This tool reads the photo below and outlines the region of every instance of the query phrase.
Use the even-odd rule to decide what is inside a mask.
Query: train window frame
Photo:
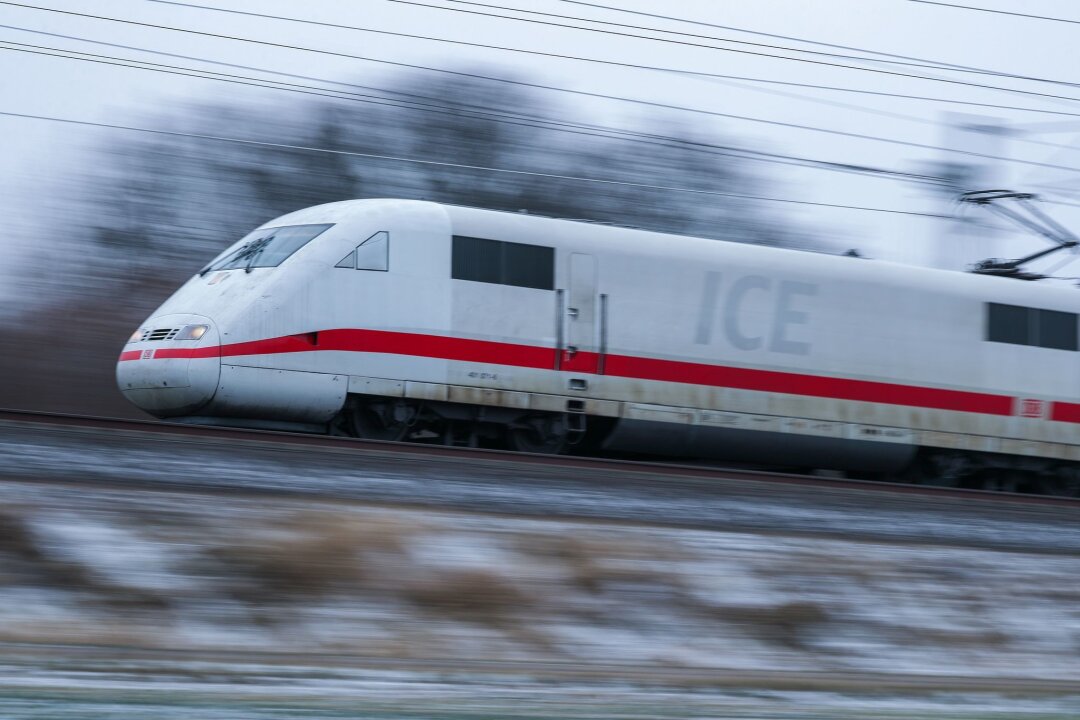
[[[1069,351],[1080,351],[1080,314],[1063,311],[1035,308],[999,303],[987,302],[985,340],[992,342]]]
[[[460,235],[453,235],[451,253],[451,278],[455,279],[550,291],[555,290],[555,249],[551,246],[522,243]]]
[[[249,271],[253,269],[278,267],[317,237],[333,227],[334,223],[309,223],[256,229],[243,238],[239,247],[225,254],[208,265],[203,272],[242,269]],[[297,238],[288,238],[289,233],[284,231],[296,231],[303,229],[311,231],[305,236],[302,232]],[[287,239],[279,242],[275,248],[275,241],[279,236]]]
[[[374,233],[356,247],[334,266],[338,268],[351,269],[365,271],[389,272],[389,258],[390,236],[389,231],[382,230]]]

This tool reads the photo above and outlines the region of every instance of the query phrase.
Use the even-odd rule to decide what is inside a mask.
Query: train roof
[[[625,252],[656,257],[658,261],[675,257],[709,264],[718,262],[718,253],[764,267],[814,270],[820,273],[839,273],[850,279],[908,286],[912,289],[936,289],[1023,304],[1042,301],[1054,305],[1075,308],[1080,300],[1074,288],[1044,283],[902,264],[893,262],[796,249],[653,231],[619,225],[417,200],[382,198],[343,201],[303,209],[271,221],[267,226],[288,222],[341,222],[359,213],[376,207],[383,211],[425,210],[445,213],[455,234],[550,245],[560,247],[572,241],[575,248]]]

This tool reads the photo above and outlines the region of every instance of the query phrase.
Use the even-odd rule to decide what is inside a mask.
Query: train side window
[[[1078,341],[1078,327],[1080,316],[1074,313],[993,303],[988,303],[987,328],[987,340],[991,341],[1073,351],[1080,349]]]
[[[335,267],[351,269],[377,271],[387,271],[389,254],[389,235],[387,231],[379,231],[371,236],[336,264]]]
[[[1036,310],[1037,319],[1036,334],[1036,344],[1042,347],[1074,351],[1078,350],[1078,314],[1048,310]]]
[[[374,234],[356,248],[356,269],[361,270],[388,271],[389,235],[387,231],[381,231]]]
[[[453,236],[451,275],[453,279],[458,279],[547,290],[554,290],[554,248],[550,247],[462,236]]]
[[[546,290],[554,290],[554,248],[550,247],[507,242],[504,246],[503,269],[503,283],[511,285]]]
[[[453,236],[451,275],[453,279],[459,279],[490,283],[501,283],[502,243],[498,241],[464,236]]]
[[[354,269],[356,268],[356,250],[352,251],[334,266],[337,268]]]
[[[1031,340],[1030,313],[1028,308],[1017,306],[994,303],[988,303],[987,330],[987,337],[988,341],[1025,345],[1033,344]]]

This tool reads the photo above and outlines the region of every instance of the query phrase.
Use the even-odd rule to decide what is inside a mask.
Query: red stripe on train
[[[1008,416],[1012,414],[1013,398],[1009,396],[945,389],[775,371],[621,356],[609,356],[606,361],[606,374],[617,376],[747,390],[934,409]]]
[[[1064,402],[1053,402],[1051,406],[1050,419],[1056,421],[1074,423],[1080,423],[1080,404]]]
[[[1013,415],[1014,400],[1012,396],[861,380],[631,356],[609,355],[605,357],[605,375],[618,377],[864,402],[1005,416]],[[486,363],[541,369],[553,369],[555,349],[510,343],[401,332],[352,329],[337,329],[205,348],[163,348],[155,351],[154,359],[224,357],[318,351],[369,352]],[[598,356],[594,353],[580,353],[563,365],[563,369],[580,372],[595,372]],[[1080,404],[1054,403],[1050,419],[1080,423]],[[120,360],[134,360],[140,357],[139,350],[122,353]]]

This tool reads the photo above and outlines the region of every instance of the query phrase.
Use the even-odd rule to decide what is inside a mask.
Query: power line
[[[885,92],[856,88],[842,87],[744,76],[713,74],[714,79],[784,86],[904,99],[1054,115],[1069,117],[1080,117],[1080,112],[1075,112],[969,101],[948,98]],[[10,25],[0,24],[0,28],[10,29],[28,33],[61,38],[92,44],[138,51],[150,54],[196,61],[209,64],[331,84],[427,99],[433,98],[394,90],[374,88],[368,86],[267,69],[150,49]],[[392,62],[365,56],[364,61],[390,64],[428,71],[441,72],[452,72],[440,69]],[[516,83],[536,88],[571,93],[578,92],[573,90],[526,83]],[[508,79],[466,74],[470,77],[499,82],[515,83]],[[631,103],[641,102],[630,98],[609,97],[611,99]]]
[[[441,6],[415,0],[386,0],[397,3],[446,11],[476,15],[611,35],[749,55],[890,75],[913,78],[936,82],[955,83],[1010,92],[1028,92],[993,86],[982,85],[950,79],[828,62],[717,46],[627,33],[533,19],[516,17],[486,12]],[[946,69],[956,72],[970,73],[1074,87],[1080,87],[1080,83],[1029,76],[1014,75],[991,70],[946,68],[941,66],[897,61],[882,61],[868,58],[834,54],[730,39],[717,38],[721,41],[797,52],[873,62],[886,62],[892,64],[938,69]],[[668,70],[685,74],[707,76],[711,74],[684,70]],[[587,22],[602,22],[568,16],[556,16],[574,20],[583,20]],[[500,6],[482,5],[498,9],[508,9]],[[171,0],[149,0],[153,2],[167,2]],[[517,12],[530,13],[535,11],[517,10]],[[460,2],[464,0],[448,0],[452,2]],[[669,31],[652,29],[657,32]]]
[[[431,36],[317,21],[308,19],[282,16],[164,0],[147,0],[147,1],[239,15],[259,17],[389,36],[531,55],[573,61],[607,65],[624,68],[695,76],[712,77],[717,76],[710,72],[626,62],[555,53]],[[0,3],[13,6],[157,28],[174,30],[230,39],[239,38],[128,20],[4,1]],[[756,53],[749,51],[707,46],[700,46],[723,51],[757,55],[801,62],[817,62],[802,59]],[[407,2],[411,4],[451,11],[487,14],[475,12]],[[839,67],[874,72],[886,72],[851,66],[835,65]],[[571,26],[529,20],[535,22],[565,27]],[[295,47],[276,43],[263,43],[283,47]],[[406,2],[406,0],[387,0],[391,2]],[[522,18],[504,18],[518,20]]]
[[[465,0],[446,0],[452,2],[492,9],[511,11],[561,19],[581,21],[629,29],[659,32],[687,37],[803,53],[859,61],[890,62],[850,55],[816,51],[720,37],[660,29],[614,22],[569,16],[552,13],[487,4]],[[176,0],[146,0],[159,4],[224,12],[232,14],[291,21],[325,27],[370,32],[370,29],[351,25],[217,7]],[[499,15],[439,6],[423,3],[402,1],[406,4],[455,12],[462,12],[504,19],[523,21],[594,32],[609,32],[600,30]],[[656,38],[624,33],[610,33],[629,37],[703,48],[725,50],[720,48],[664,38]],[[897,63],[938,69],[941,65],[920,63]],[[986,73],[994,74],[992,70]]]
[[[748,78],[740,76],[728,76],[730,74],[708,73],[708,77],[713,78],[799,87],[807,87],[807,89],[859,94],[917,100],[926,100],[932,103],[945,103],[953,105],[962,105],[1003,110],[1019,110],[1025,112],[1038,112],[1060,116],[1080,118],[1080,112],[1069,112],[1062,110],[1053,110],[986,103],[943,97],[929,97],[922,95],[907,95],[900,93],[889,93],[878,91],[856,89],[856,87],[840,87],[810,83],[793,82],[760,78]],[[208,5],[201,5],[188,2],[178,2],[174,0],[149,0],[147,1],[180,6],[183,8],[190,8],[258,17],[262,17],[295,23],[309,24],[346,30],[358,30],[362,32],[377,32],[379,31],[360,27],[335,23],[330,23],[304,18],[219,8]],[[908,59],[919,59],[903,55],[893,55],[889,53],[881,53],[871,50],[863,50],[845,45],[834,45],[830,43],[783,36],[775,36],[768,32],[759,32],[709,23],[699,23],[685,19],[619,9],[588,2],[581,2],[581,4],[622,12],[657,17],[663,17],[683,23],[695,23],[709,26],[754,33],[754,35],[761,35],[822,45],[892,57],[898,57]],[[926,60],[935,67],[946,69],[970,70],[987,74],[999,74],[1003,77],[1012,77],[1021,78],[1021,76],[1012,76],[992,70],[985,70],[962,65],[953,65],[935,60]],[[453,43],[458,41],[439,38],[434,40]],[[514,52],[530,53],[532,51],[518,50]],[[446,0],[450,2],[462,2],[465,0]],[[523,10],[518,12],[534,13],[534,11]],[[671,30],[658,30],[658,32],[674,32]],[[593,58],[579,58],[590,62]],[[577,0],[563,0],[563,2],[574,2]],[[592,23],[597,23],[603,21],[588,21]],[[728,42],[740,42],[735,39]],[[1080,99],[1080,98],[1064,98],[1068,99]],[[677,72],[682,72],[678,70],[671,70]]]
[[[962,72],[1078,87],[1080,84],[1060,80],[1018,75],[996,70],[957,65],[919,58],[881,53],[895,59],[881,59],[827,52],[699,34],[560,14],[515,8],[470,0],[444,0],[452,3],[583,22],[718,41],[863,62],[872,62],[914,67]],[[439,6],[413,0],[390,0],[388,1],[459,12],[470,12],[491,17],[520,21],[533,22],[527,19]],[[621,33],[613,33],[637,38],[721,50],[725,49],[712,46],[681,42],[665,38],[659,38]],[[597,29],[550,23],[541,23],[593,32],[609,32]],[[171,0],[149,0],[153,2],[180,4]],[[593,4],[592,7],[607,7]],[[679,20],[668,16],[668,20]],[[864,50],[858,52],[874,52]]]
[[[172,4],[213,11],[346,29],[375,34],[524,54],[633,69],[705,77],[715,77],[719,75],[710,72],[633,63],[532,50],[424,35],[337,24],[298,18],[184,3],[170,2]],[[303,50],[360,59],[367,59],[346,54],[266,41],[259,41],[232,36],[112,17],[44,7],[2,0],[0,4],[37,10],[147,27],[191,33],[211,37],[257,43],[276,47]],[[1080,99],[1010,89],[879,70],[727,48],[703,46],[718,50],[809,63],[944,82],[956,83],[1068,100]],[[480,13],[425,5],[429,7],[450,11]],[[573,27],[539,21],[528,21],[555,25],[561,27]],[[151,2],[165,2],[168,0],[147,0]],[[391,2],[406,2],[406,0],[387,0]],[[423,3],[406,3],[420,5]]]
[[[1067,19],[1063,18],[1031,14],[963,5],[944,2],[940,2],[933,0],[908,0],[911,2],[965,10],[1019,17],[1072,24],[1080,24],[1080,20]]]
[[[311,76],[228,62],[201,57],[168,52],[141,47],[34,29],[24,27],[0,24],[0,28],[57,38],[95,45],[134,51],[152,55],[194,61],[200,63],[249,71],[352,88],[435,101],[440,99],[419,94]],[[441,101],[459,107],[498,111],[497,109],[468,103],[455,103],[448,101]],[[407,67],[438,72],[452,72],[439,69],[420,66],[403,65]],[[51,48],[58,51],[89,55],[97,57],[110,57],[76,51]],[[366,58],[359,59],[398,65],[403,64]],[[514,82],[509,80],[476,76],[480,78],[502,82]],[[3,42],[30,47],[43,47],[8,41]],[[144,63],[147,61],[123,59],[127,61]],[[526,117],[518,113],[504,113]],[[212,72],[199,69],[197,72]],[[261,80],[265,82],[278,82],[269,80]],[[379,97],[375,96],[360,95],[364,97]]]
[[[194,30],[158,24],[149,23],[14,2],[10,0],[0,0],[0,4],[68,15],[154,28],[282,48],[312,52],[341,57],[405,66],[409,65],[326,50]],[[533,51],[425,36],[355,27],[359,31],[462,45],[542,56],[664,72],[709,77],[723,77],[718,74],[698,71],[667,68]],[[981,84],[972,82],[860,67],[725,48],[715,48],[728,52],[747,54],[889,75],[1000,91],[1061,100],[1080,101],[1080,98]],[[265,17],[305,22],[306,20],[265,15]],[[240,12],[206,6],[207,9],[225,12]],[[404,2],[407,0],[388,0],[392,2]]]
[[[760,31],[708,22],[629,9],[579,0],[559,0],[565,3],[589,7],[627,14],[726,30],[825,47],[881,56],[887,58],[925,62],[944,69],[983,71],[983,69],[974,67],[915,57],[850,46],[819,41],[798,37]],[[660,32],[672,32],[672,31],[656,29]],[[458,2],[463,0],[448,0],[452,2]]]
[[[757,78],[733,76],[713,76],[718,80],[728,80],[786,86],[866,95],[952,104],[993,109],[1020,111],[1074,117],[1080,117],[1080,113],[1075,113],[1064,111],[989,103],[984,103],[947,98],[875,91],[856,88],[851,88]]]
[[[559,59],[610,65],[618,67],[708,77],[718,77],[717,73],[624,62],[540,51],[444,38],[434,36],[375,29],[352,25],[203,5],[175,0],[146,0],[155,3],[220,12],[231,14],[301,23],[311,25],[467,46],[499,51],[535,55]],[[839,64],[835,64],[714,46],[576,26],[445,7],[407,0],[387,0],[392,2],[454,12],[460,12],[559,27],[690,46],[729,52],[748,54],[799,62],[811,62],[849,69],[877,72],[887,72]],[[788,50],[799,52],[864,61],[868,59],[857,57],[775,46],[723,38],[714,38],[724,42]],[[930,80],[942,80],[938,78],[910,75],[918,78]],[[929,65],[905,63],[922,67],[937,67]],[[521,10],[525,12],[546,15],[550,14]],[[990,70],[982,74],[995,75]],[[487,7],[505,8],[483,5]]]
[[[942,123],[925,117],[903,114],[855,104],[841,102],[824,98],[813,97],[798,93],[787,92],[775,89],[749,86],[741,83],[710,78],[710,81],[716,82],[754,92],[763,93],[834,107],[840,108],[926,125],[937,126]],[[1013,136],[1014,141],[1058,149],[1073,150],[1078,148],[1074,145],[1050,142],[1027,137],[1019,137]]]
[[[938,218],[953,219],[953,216],[892,209],[827,203],[672,186],[661,185],[501,168],[395,156],[244,139],[213,135],[80,120],[6,111],[0,111],[0,116],[10,117],[175,137],[234,143],[251,146],[303,151],[430,166],[560,180],[675,192],[831,208]]]
[[[192,77],[325,97],[426,112],[451,113],[461,116],[482,117],[497,123],[549,130],[593,137],[600,137],[666,148],[680,147],[710,154],[785,165],[922,182],[940,182],[944,178],[928,175],[761,151],[585,123],[568,122],[548,117],[509,112],[494,108],[458,103],[449,105],[437,98],[409,93],[396,93],[433,101],[433,104],[259,78],[78,51],[0,40],[0,44],[21,46],[0,49]],[[927,124],[934,124],[931,120],[785,93],[781,95]],[[123,47],[127,49],[182,58],[204,63],[218,64],[205,58],[179,55],[112,43],[102,43],[84,38],[43,32],[43,34],[92,43]],[[288,76],[394,94],[392,90],[282,73]],[[1017,138],[1024,142],[1066,149],[1072,147],[1026,138]],[[279,74],[267,69],[221,63],[231,67],[239,67],[269,74]]]
[[[643,105],[698,113],[706,115],[820,133],[929,150],[959,154],[968,156],[1073,172],[1080,171],[1076,168],[1048,163],[999,156],[952,148],[795,123],[714,111],[710,111],[607,95],[497,78],[475,74],[373,59],[362,56],[339,52],[187,29],[42,7],[1,0],[0,5],[9,5],[121,23],[249,43],[315,53],[358,60],[371,61],[435,71],[461,76],[480,78],[519,85],[573,93],[579,95],[610,99],[626,100]],[[404,0],[389,0],[397,2]]]
[[[466,117],[486,117],[494,122],[516,126],[558,131],[572,134],[610,139],[668,148],[685,143],[692,150],[718,150],[709,154],[739,157],[745,159],[759,159],[750,156],[756,152],[731,148],[732,152],[721,152],[725,147],[676,138],[614,129],[597,128],[613,134],[598,132],[585,132],[568,128],[590,126],[504,114],[502,118],[496,113],[460,112],[449,106],[428,106],[410,101],[369,96],[343,91],[241,76],[196,69],[59,49],[0,40],[0,49],[58,58],[216,81],[261,88],[291,92],[333,99],[346,100],[401,109],[453,114]],[[670,144],[641,140],[650,137]],[[75,57],[65,52],[91,57]],[[24,47],[4,47],[4,45],[23,45]],[[518,121],[512,118],[536,121],[532,122]],[[865,172],[876,171],[868,167]]]
[[[809,83],[803,83],[762,78],[710,73],[708,77],[727,80],[778,85],[839,92],[862,94],[872,96],[897,98],[978,107],[1055,115],[1070,117],[1080,117],[1080,113],[1074,113],[1065,111],[990,103],[985,103],[948,98],[935,97],[878,91],[854,88],[831,86]],[[147,0],[152,2],[231,13],[302,23],[318,25],[336,28],[372,32],[379,32],[363,28],[333,23],[296,18],[205,6],[167,0]],[[67,36],[8,25],[0,25],[0,28],[6,28],[73,39],[81,41],[135,49],[128,46],[120,45]],[[212,61],[180,55],[141,49],[142,51],[208,62]],[[272,71],[263,71],[305,79],[317,79],[312,77]],[[946,63],[940,64],[946,68],[953,67],[961,69],[975,69],[960,65],[952,66]],[[244,69],[253,69],[248,66],[225,63],[221,64]],[[387,62],[369,57],[360,58],[361,59],[373,62]],[[427,70],[433,70],[427,67],[406,65],[407,66]],[[580,3],[597,7],[608,7],[589,3]],[[511,82],[495,78],[485,78],[505,82]],[[813,41],[790,38],[810,43],[815,42]],[[828,46],[832,46],[828,43],[814,43]],[[300,48],[314,52],[318,51],[305,48]],[[328,80],[320,80],[324,82],[337,82]],[[652,15],[648,13],[634,13],[637,14]],[[175,28],[166,28],[175,30],[186,31]],[[566,2],[572,2],[575,0],[562,0]],[[688,20],[680,20],[684,22],[695,22]],[[755,32],[746,30],[739,30],[743,32]],[[756,34],[772,35],[768,33],[758,33]],[[620,10],[624,12],[634,12],[627,10]],[[887,53],[877,53],[884,55],[890,55]],[[462,0],[448,0],[456,2]],[[446,42],[455,42],[447,39]],[[876,52],[868,50],[864,52]],[[388,90],[384,92],[396,92]],[[565,92],[574,92],[569,90]],[[629,102],[635,101],[625,100]]]
[[[500,111],[461,111],[470,105],[455,107],[442,104],[429,104],[284,82],[124,58],[0,40],[0,49],[114,66],[211,80],[403,109],[471,117],[482,117],[499,123],[635,143],[670,149],[681,148],[715,155],[815,169],[925,182],[940,182],[942,178],[921,174],[765,152],[674,137],[581,123],[573,123],[540,117]],[[4,47],[4,45],[17,45],[23,47]],[[188,57],[203,62],[215,62]],[[71,54],[87,56],[74,58]]]

